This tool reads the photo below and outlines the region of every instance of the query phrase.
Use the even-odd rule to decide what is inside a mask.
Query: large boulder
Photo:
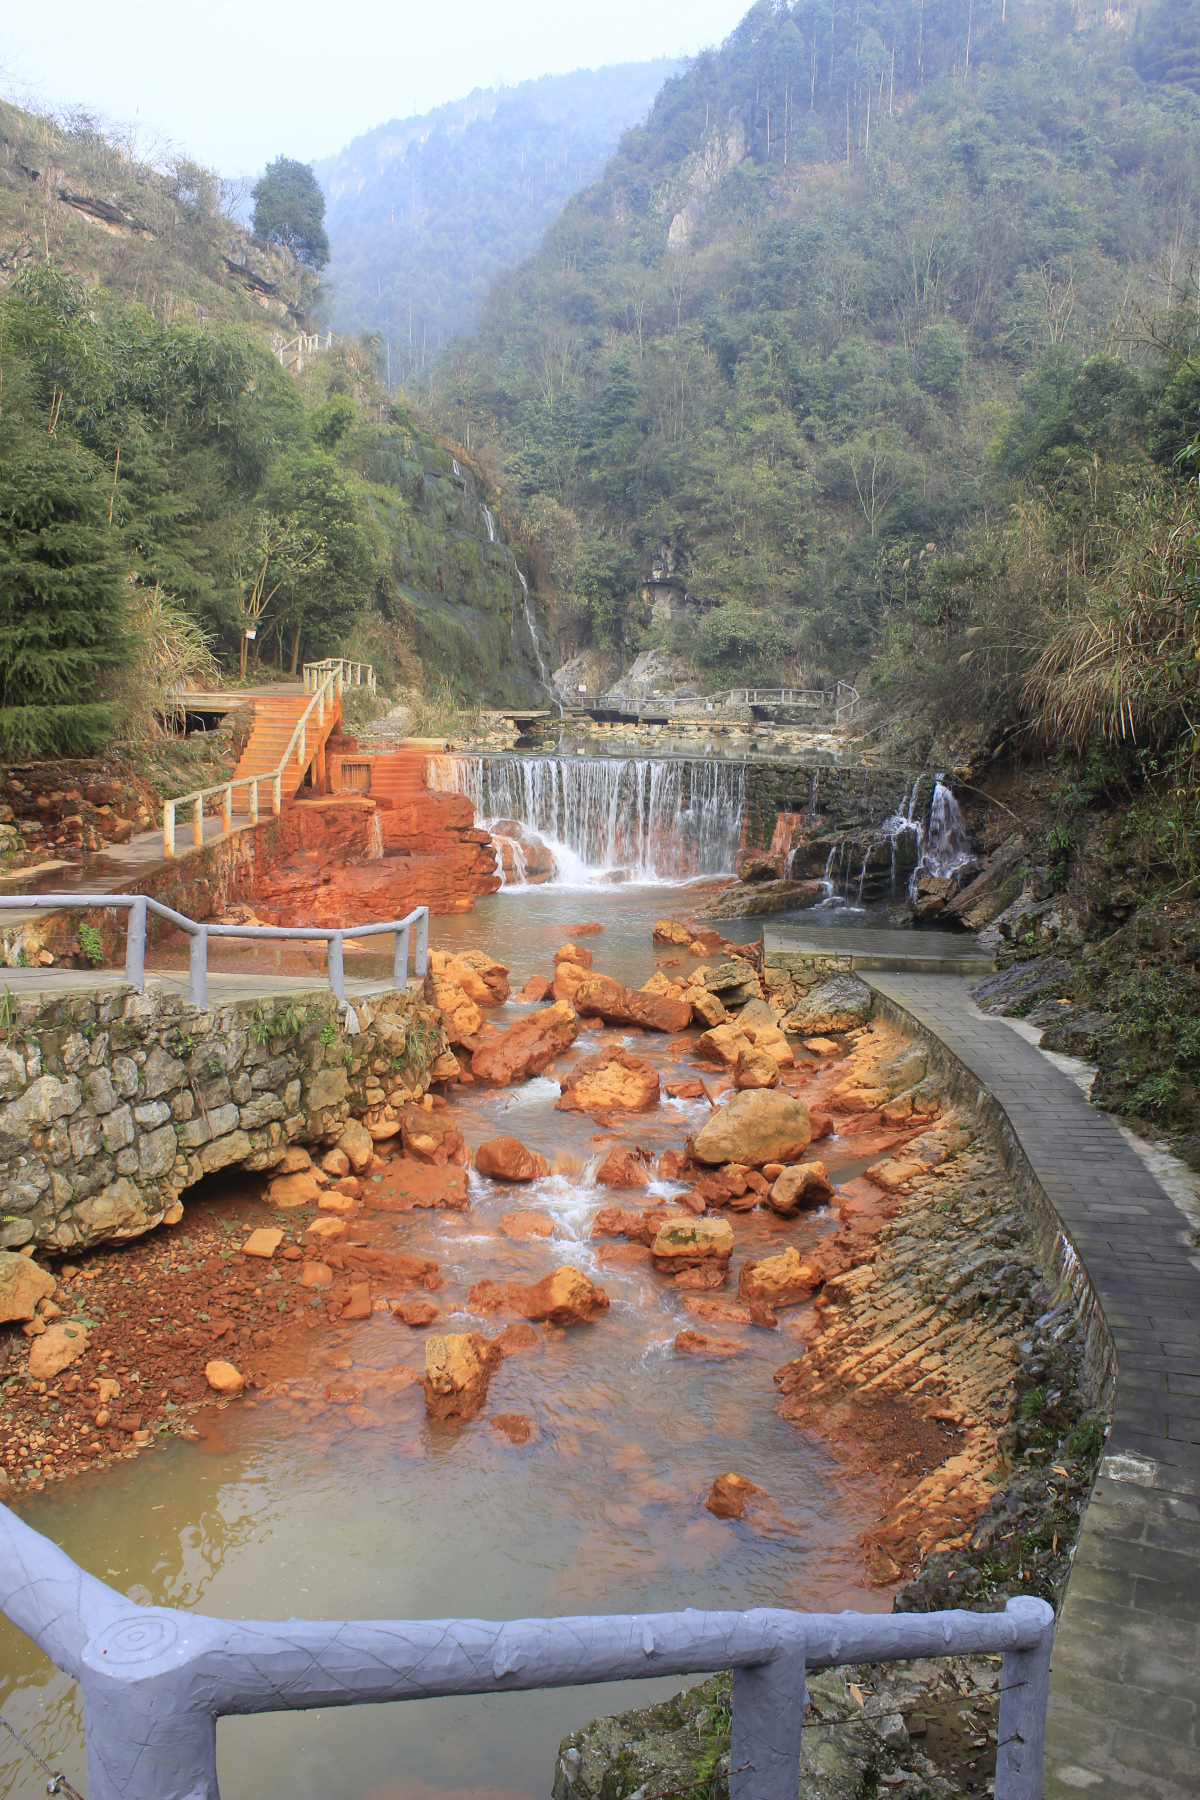
[[[757,972],[751,963],[742,958],[736,958],[719,965],[710,971],[704,979],[707,990],[720,996],[726,1008],[739,1007],[757,998],[761,998],[762,990]]]
[[[30,1259],[8,1251],[0,1251],[0,1323],[32,1320],[39,1301],[52,1297],[56,1287],[55,1277]]]
[[[479,1333],[455,1333],[430,1337],[426,1342],[424,1386],[427,1412],[434,1418],[467,1420],[476,1416],[486,1402],[488,1384],[492,1374],[503,1360],[503,1352]]]
[[[580,1029],[578,1018],[569,1004],[559,1003],[551,1007],[534,1012],[480,1046],[472,1056],[471,1071],[476,1080],[489,1085],[504,1086],[542,1073],[552,1061],[575,1041]]]
[[[826,1165],[818,1160],[789,1166],[783,1170],[770,1189],[769,1204],[777,1213],[786,1216],[798,1211],[802,1205],[820,1205],[834,1197],[835,1189],[827,1178]]]
[[[538,1153],[530,1151],[514,1137],[505,1136],[488,1141],[480,1145],[475,1155],[475,1166],[478,1173],[492,1179],[509,1182],[525,1182],[547,1176],[549,1167],[545,1158]]]
[[[732,1254],[734,1241],[732,1228],[726,1219],[688,1218],[677,1220],[666,1220],[660,1226],[650,1248],[656,1268],[665,1273],[676,1273],[701,1263],[714,1262],[726,1267]]]
[[[737,1090],[763,1090],[777,1087],[780,1079],[779,1065],[767,1050],[745,1042],[739,1050],[734,1067],[734,1083]]]
[[[848,1031],[864,1023],[870,1015],[873,1003],[871,990],[853,974],[838,976],[809,990],[797,1003],[791,1014],[784,1022],[784,1030],[804,1036],[836,1034]]]
[[[444,976],[459,985],[470,999],[478,1005],[489,1007],[503,1005],[509,997],[508,969],[481,951],[464,950],[453,954],[435,951],[429,953],[430,968],[434,977]]]
[[[654,925],[652,933],[653,942],[657,944],[688,946],[693,942],[694,933],[688,926],[680,922],[661,917]]]
[[[692,989],[689,993],[689,1000],[692,1007],[693,1021],[707,1028],[715,1027],[727,1021],[729,1014],[720,998],[706,989]]]
[[[552,987],[552,992],[556,1001],[572,1003],[580,986],[594,978],[590,966],[567,959],[556,963]]]
[[[659,1075],[653,1065],[618,1048],[614,1048],[580,1060],[562,1077],[560,1098],[556,1103],[556,1110],[592,1113],[614,1110],[645,1111],[656,1105],[659,1099]]]
[[[374,1141],[369,1130],[357,1119],[346,1119],[338,1140],[338,1147],[347,1158],[350,1168],[356,1174],[366,1173],[374,1157]]]
[[[823,1276],[817,1267],[803,1260],[794,1245],[789,1245],[784,1252],[756,1263],[746,1262],[739,1271],[738,1298],[749,1304],[760,1303],[773,1310],[803,1303],[821,1283]]]
[[[525,1289],[510,1283],[506,1289],[507,1303],[527,1320],[560,1326],[590,1321],[611,1304],[604,1290],[596,1287],[588,1277],[576,1268],[567,1265],[559,1268]]]
[[[668,1033],[679,1033],[688,1027],[692,1017],[692,1006],[685,1000],[625,987],[607,977],[599,976],[580,983],[574,992],[573,1005],[581,1016],[600,1017],[609,1025],[634,1025]]]
[[[770,1162],[787,1164],[798,1161],[811,1140],[811,1127],[808,1109],[803,1102],[775,1090],[749,1090],[737,1093],[713,1114],[696,1136],[691,1147],[694,1160],[711,1166],[736,1163],[757,1169]]]

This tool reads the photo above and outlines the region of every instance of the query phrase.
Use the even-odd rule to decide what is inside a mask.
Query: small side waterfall
[[[368,823],[367,844],[365,860],[369,862],[382,859],[384,855],[384,844],[380,820],[377,812],[372,812]]]
[[[550,855],[553,872],[549,878],[562,886],[626,880],[670,884],[734,871],[745,814],[745,771],[739,764],[658,759],[448,755],[429,758],[427,779],[431,789],[460,793],[472,799],[477,823],[515,851],[506,857],[505,886],[523,885]]]
[[[862,910],[905,894],[913,899],[920,877],[948,877],[975,860],[960,809],[940,773],[933,777],[934,784],[927,821],[922,807],[918,810],[922,787],[929,778],[922,773],[905,789],[899,805],[874,831],[860,854],[848,838],[832,846],[822,880],[825,905],[849,905]]]
[[[488,530],[488,542],[493,544],[496,540],[496,532],[494,518],[489,508],[483,503],[482,509]]]

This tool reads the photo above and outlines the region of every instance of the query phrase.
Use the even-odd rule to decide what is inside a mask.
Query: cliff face
[[[476,475],[446,444],[408,420],[357,431],[347,459],[371,486],[371,504],[391,546],[393,603],[401,626],[432,685],[444,677],[461,696],[497,706],[547,707],[550,703],[539,674],[537,648],[530,622],[533,616],[517,559],[487,503]]]

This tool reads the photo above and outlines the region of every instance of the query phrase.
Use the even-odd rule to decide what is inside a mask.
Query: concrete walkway
[[[1111,1433],[1078,1546],[1055,1642],[1043,1790],[1053,1800],[1088,1794],[1099,1800],[1195,1800],[1200,1793],[1200,1267],[1187,1222],[1107,1115],[1093,1109],[1075,1082],[1004,1021],[981,1014],[970,1000],[971,981],[951,975],[872,974],[869,983],[940,1040],[993,1096],[1005,1113],[1031,1171],[1060,1218],[1101,1305],[1115,1348],[1118,1369]]]
[[[832,916],[815,907],[800,915],[784,916],[779,922],[762,922],[765,952],[818,952],[850,957],[851,968],[857,972],[886,971],[982,976],[995,972],[994,956],[979,949],[973,935],[946,931],[876,927],[865,917],[861,924],[821,922]]]

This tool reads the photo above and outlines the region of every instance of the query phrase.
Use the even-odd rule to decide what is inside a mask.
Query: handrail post
[[[277,770],[272,777],[272,812],[274,816],[280,816],[282,808],[282,780],[281,775]]]
[[[427,962],[429,927],[429,913],[427,908],[423,908],[417,922],[415,954],[415,974],[423,980],[427,971]]]
[[[222,835],[229,835],[232,831],[232,783],[228,783],[222,791]]]
[[[409,948],[409,926],[406,924],[395,932],[394,954],[393,988],[402,992],[406,991],[407,985],[408,954]]]
[[[1042,1635],[1032,1649],[1004,1651],[1002,1665],[995,1789],[995,1800],[1041,1800],[1045,1732],[1054,1626],[1054,1612],[1047,1602],[1025,1596],[1008,1599],[1005,1614],[1034,1620],[1042,1614]]]
[[[805,1678],[805,1647],[802,1635],[795,1644],[784,1645],[769,1662],[733,1669],[729,1800],[795,1800],[799,1779],[802,1726],[808,1703]]]
[[[189,938],[189,1000],[192,1005],[201,1010],[207,1009],[207,928],[201,925]]]
[[[297,750],[297,761],[299,768],[303,770],[306,759],[306,727],[303,721],[300,726]]]
[[[343,933],[339,931],[333,933],[327,941],[328,969],[329,986],[340,1004],[345,1004],[344,964],[343,957]]]
[[[317,707],[317,717],[319,726],[323,726],[325,718],[325,685],[323,682],[318,690]]]
[[[125,974],[126,981],[138,992],[145,992],[145,958],[147,915],[147,898],[143,894],[135,897],[132,905],[128,910]]]
[[[259,816],[258,795],[258,777],[252,777],[248,784],[248,804],[249,820],[251,825],[257,825]]]
[[[194,846],[203,846],[203,796],[198,795],[193,802],[192,839]]]
[[[169,800],[164,802],[163,815],[163,853],[165,858],[173,858],[175,854],[175,803]]]

